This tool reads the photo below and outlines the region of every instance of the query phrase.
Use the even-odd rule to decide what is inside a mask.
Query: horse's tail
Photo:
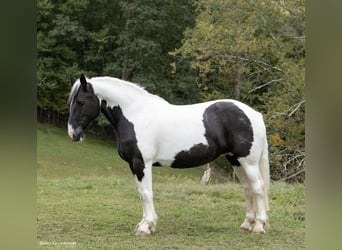
[[[269,203],[268,196],[270,184],[270,173],[269,160],[268,145],[266,135],[264,145],[259,163],[259,167],[260,171],[264,184],[264,195],[266,211],[270,210],[269,209]]]

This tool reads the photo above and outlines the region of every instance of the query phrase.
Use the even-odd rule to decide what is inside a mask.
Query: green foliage
[[[180,45],[183,30],[192,24],[194,16],[192,1],[179,0],[170,2],[166,2],[158,0],[152,0],[143,2],[134,0],[130,1],[66,1],[60,2],[41,0],[37,2],[37,45],[38,53],[37,74],[38,106],[44,109],[51,108],[60,113],[66,113],[68,109],[66,105],[67,96],[70,88],[69,75],[79,76],[81,72],[89,76],[100,75],[108,75],[125,79],[140,83],[152,92],[165,96],[169,96],[171,100],[176,100],[178,93],[186,91],[174,81],[174,77],[170,75],[170,64],[174,59],[167,52]]]

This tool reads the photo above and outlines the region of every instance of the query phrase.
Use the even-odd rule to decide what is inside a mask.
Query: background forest
[[[232,0],[133,0],[121,1],[89,0],[67,1],[37,0],[37,49],[38,53],[37,68],[37,116],[39,121],[65,127],[68,111],[66,102],[70,87],[69,75],[78,76],[83,72],[89,77],[103,75],[108,75],[138,83],[148,90],[175,104],[187,104],[221,98],[230,98],[242,101],[264,114],[270,148],[271,175],[273,180],[285,180],[289,182],[305,182],[304,124],[305,104],[304,90],[305,60],[305,15],[304,0],[248,0],[244,1]],[[97,122],[89,130],[100,136],[111,131],[103,117],[99,117]],[[219,159],[215,164],[230,171]]]

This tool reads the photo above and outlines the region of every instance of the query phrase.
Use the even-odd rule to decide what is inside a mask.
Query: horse
[[[116,78],[105,76],[88,78],[81,74],[79,79],[71,79],[71,89],[68,99],[70,110],[68,121],[68,135],[73,142],[84,140],[84,132],[88,125],[102,112],[113,128],[117,139],[117,149],[121,158],[128,163],[135,180],[143,206],[143,215],[142,219],[135,228],[136,235],[149,235],[155,231],[158,217],[154,209],[152,186],[152,166],[169,166],[173,168],[185,168],[199,166],[210,162],[222,155],[230,162],[243,187],[246,200],[246,216],[240,228],[257,234],[266,232],[264,228],[268,220],[267,213],[269,209],[268,196],[270,181],[267,138],[265,125],[261,114],[242,102],[230,99],[223,99],[188,105],[173,105],[157,95],[153,95],[137,84]]]

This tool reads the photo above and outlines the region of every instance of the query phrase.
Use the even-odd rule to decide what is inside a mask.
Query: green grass
[[[38,163],[37,176],[37,189],[38,225],[37,240],[40,249],[203,249],[304,249],[305,225],[304,185],[291,185],[283,183],[276,183],[271,185],[270,203],[271,209],[269,213],[270,225],[265,235],[255,235],[237,229],[244,218],[244,198],[241,186],[237,183],[229,183],[221,184],[215,181],[209,185],[203,186],[198,183],[204,170],[197,168],[181,170],[164,167],[154,169],[154,198],[156,210],[159,217],[156,233],[149,237],[139,237],[134,235],[135,225],[140,221],[142,214],[141,204],[129,166],[118,157],[114,144],[98,140],[89,136],[81,143],[73,143],[66,137],[66,131],[39,124],[37,135],[37,159]]]

